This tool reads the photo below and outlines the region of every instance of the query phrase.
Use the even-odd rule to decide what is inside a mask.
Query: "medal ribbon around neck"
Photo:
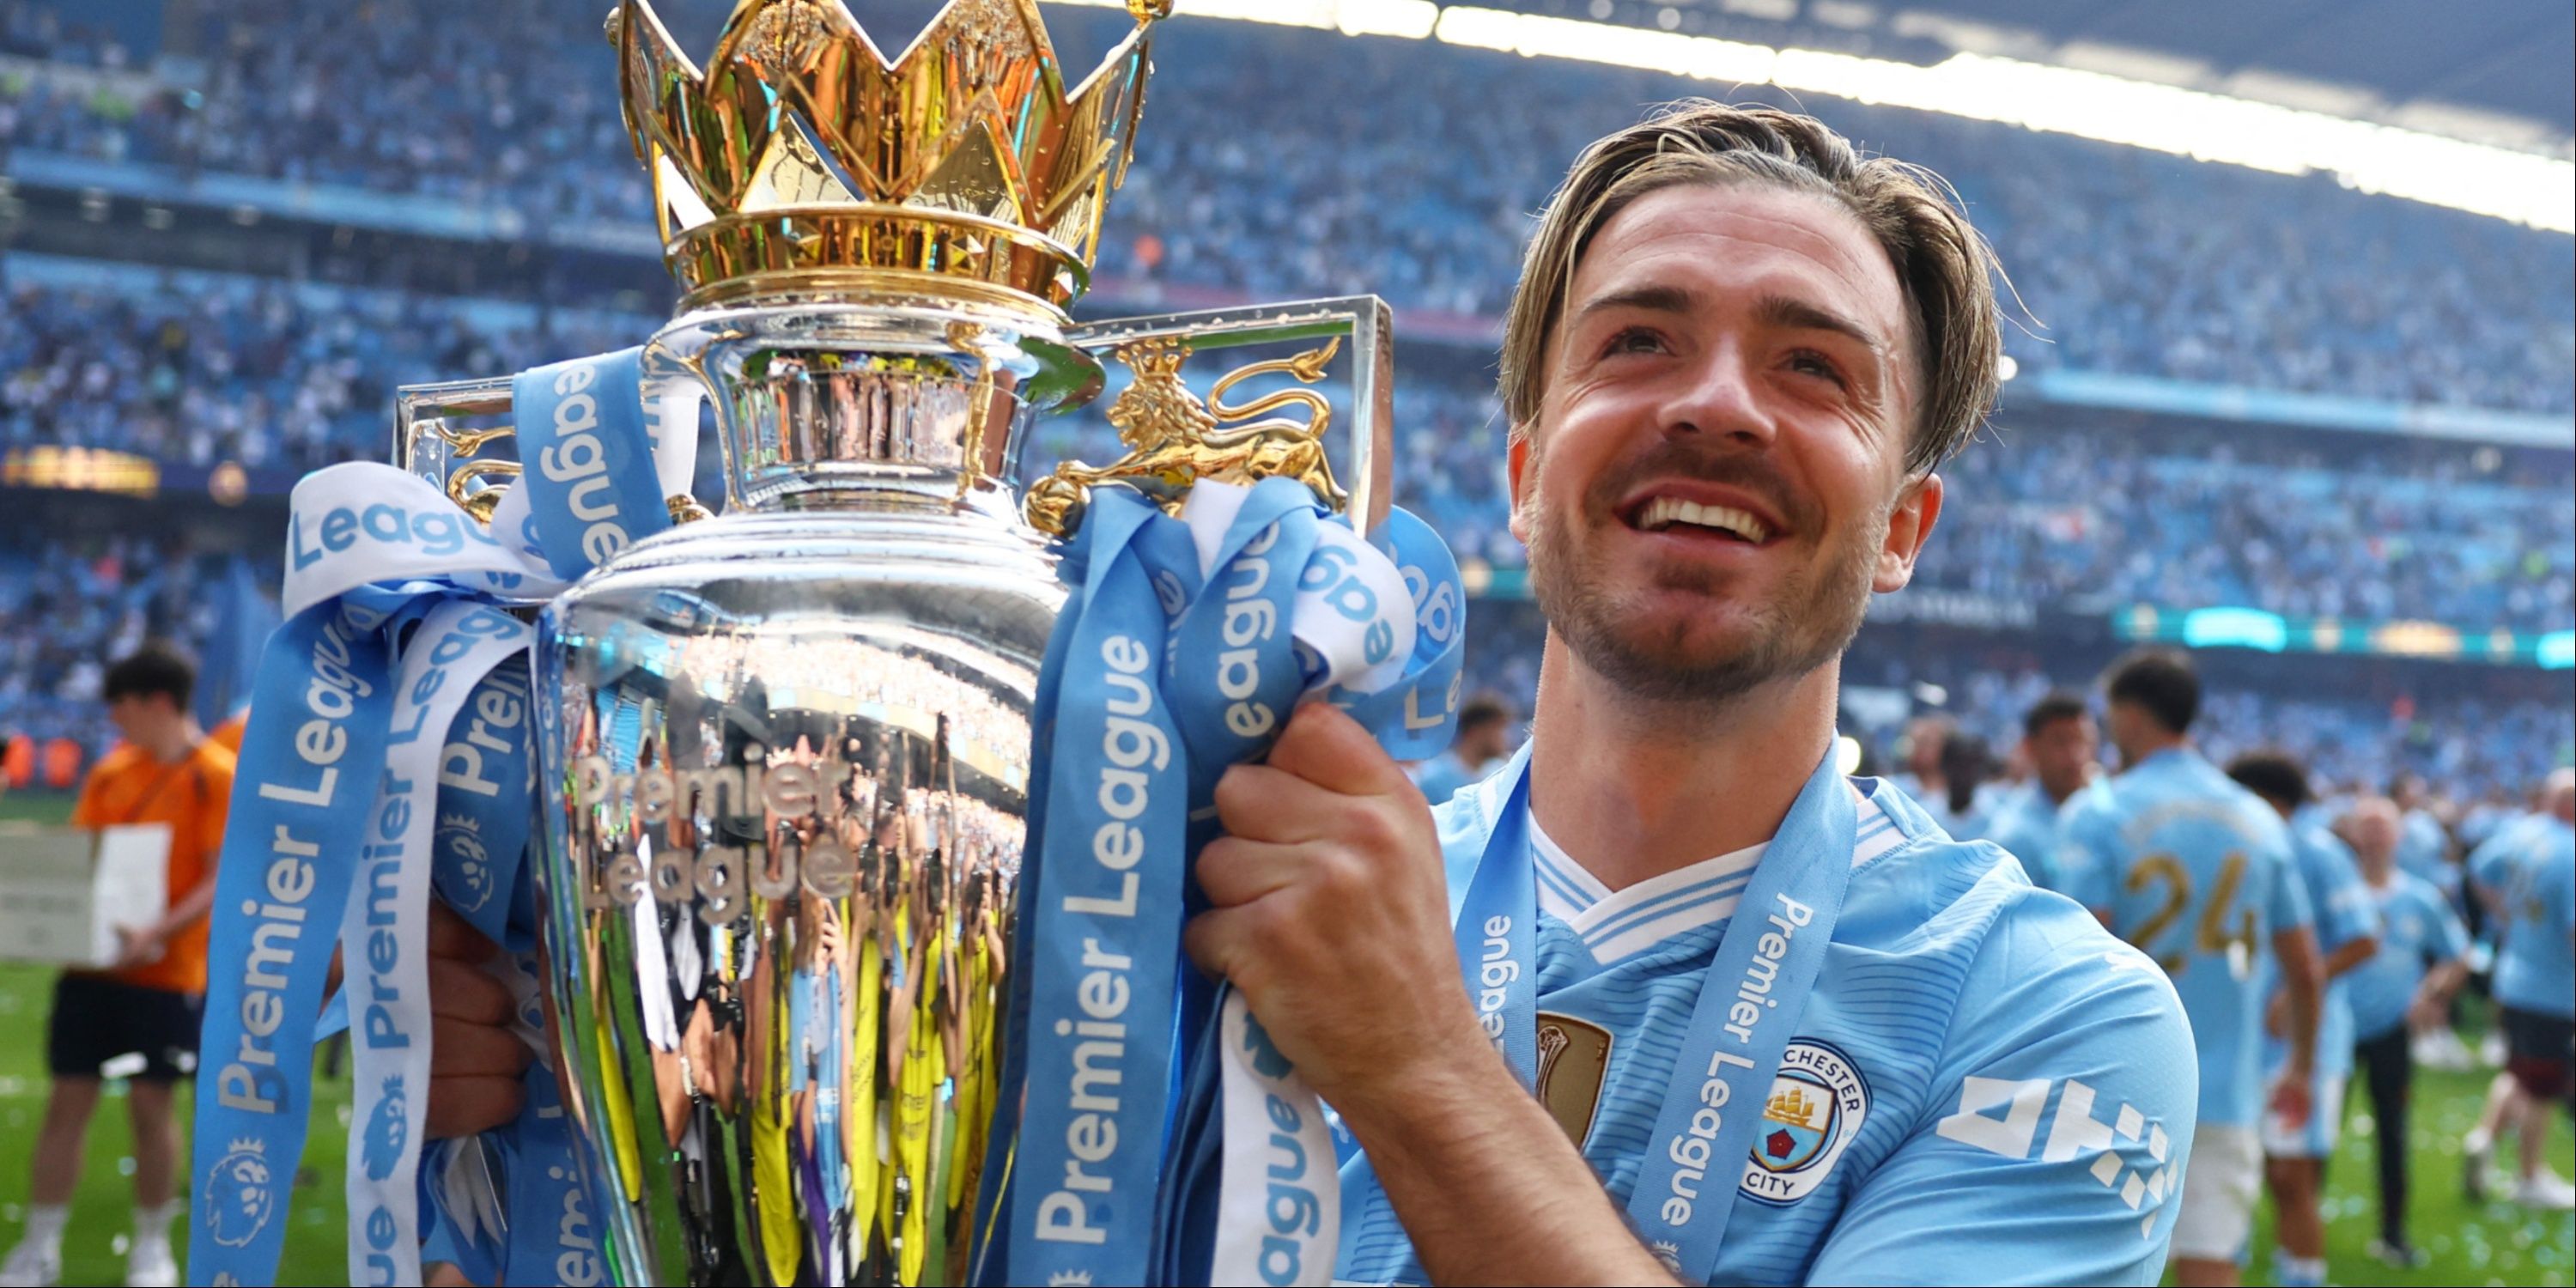
[[[527,848],[533,829],[528,627],[501,609],[551,597],[600,558],[670,524],[657,465],[683,484],[694,458],[672,434],[650,443],[636,349],[531,371],[514,385],[529,485],[511,489],[487,534],[429,482],[385,464],[341,464],[307,475],[292,495],[283,624],[263,649],[217,876],[191,1178],[191,1282],[272,1283],[284,1242],[284,1210],[308,1132],[313,1044],[327,1030],[322,993],[336,935],[348,979],[332,1010],[352,1029],[357,1096],[349,1146],[350,1275],[356,1283],[418,1282],[423,1247],[469,1267],[538,1270],[530,1282],[579,1282],[598,1266],[585,1222],[575,1222],[578,1160],[545,1067],[530,1070],[531,1095],[518,1123],[480,1139],[424,1149],[419,1132],[431,1050],[424,939],[432,889],[477,928],[523,953],[534,945]],[[539,1021],[526,956],[495,968],[519,971],[523,1026]],[[506,1171],[512,1219],[503,1216],[488,1168]],[[433,1199],[424,1231],[421,1194]]]
[[[1857,823],[1853,792],[1827,756],[1806,782],[1761,860],[1720,940],[1680,1046],[1628,1212],[1640,1238],[1686,1283],[1708,1283],[1750,1158],[1771,1085],[1821,969],[1848,889]],[[1462,972],[1484,1030],[1525,1087],[1533,1087],[1536,1069],[1536,897],[1528,824],[1530,746],[1524,746],[1502,772],[1511,786],[1467,889],[1455,929]]]

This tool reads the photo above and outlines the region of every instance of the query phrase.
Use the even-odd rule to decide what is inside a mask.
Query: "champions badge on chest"
[[[884,56],[838,0],[742,0],[702,69],[638,0],[611,15],[626,114],[683,295],[675,319],[633,350],[398,393],[395,466],[334,466],[296,490],[284,627],[263,661],[220,885],[198,1135],[193,1281],[270,1281],[311,1099],[311,1045],[338,1024],[353,1035],[350,1276],[390,1284],[451,1261],[480,1283],[1324,1282],[1332,1273],[1339,1199],[1322,1108],[1238,999],[1187,970],[1178,945],[1216,777],[1263,752],[1298,701],[1333,701],[1407,758],[1447,745],[1464,623],[1456,567],[1436,535],[1389,502],[1392,333],[1374,296],[1075,324],[1107,201],[1124,176],[1163,0],[1129,0],[1135,29],[1070,87],[1031,0],[953,0],[897,58]],[[425,1140],[430,1038],[425,929],[433,897],[502,944],[526,1033],[548,1035],[518,1122],[470,1141]],[[1035,419],[1102,400],[1125,457],[1022,473],[1018,452]],[[690,498],[700,406],[712,411],[725,465],[720,515]],[[1278,356],[1210,370],[1205,398],[1190,388],[1191,357],[1257,345]],[[350,977],[318,1023],[335,934]]]

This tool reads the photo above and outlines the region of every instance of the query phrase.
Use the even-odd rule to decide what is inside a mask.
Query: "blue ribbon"
[[[212,912],[209,989],[192,1171],[191,1282],[269,1283],[282,1250],[285,1197],[306,1142],[313,1042],[323,1030],[348,1024],[346,998],[318,1017],[321,989],[363,859],[367,828],[389,829],[380,801],[396,703],[394,676],[424,618],[442,601],[540,593],[670,522],[643,429],[637,350],[543,368],[517,382],[527,484],[503,511],[525,544],[495,542],[423,481],[381,465],[332,466],[299,483],[288,536],[290,621],[271,637],[260,664]],[[430,887],[490,937],[518,948],[532,944],[535,906],[526,856],[531,830],[531,699],[524,662],[515,659],[477,674],[438,751]],[[579,1163],[547,1069],[535,1068],[521,1122],[478,1140],[439,1147],[440,1163],[472,1148],[500,1162],[516,1223],[537,1241],[523,1249],[485,1221],[446,1211],[436,1167],[407,1181],[431,1197],[424,1250],[476,1272],[506,1268],[511,1282],[581,1282],[597,1272],[596,1228],[576,1197]],[[370,1169],[407,1156],[408,1109],[389,1088],[360,1130]],[[351,1235],[366,1242],[368,1272],[411,1261],[411,1250],[383,1244],[385,1211],[362,1214]],[[368,947],[351,944],[352,980]]]
[[[1848,887],[1857,821],[1853,792],[1828,755],[1811,775],[1760,862],[1718,946],[1685,1034],[1628,1211],[1640,1237],[1685,1283],[1710,1283],[1772,1081],[1825,959]],[[1505,772],[1515,777],[1466,893],[1456,928],[1459,958],[1480,1018],[1522,1083],[1532,1085],[1536,1066],[1536,899],[1528,836],[1528,747]]]
[[[656,473],[641,402],[641,347],[524,371],[513,380],[513,414],[524,463],[520,486],[527,489],[539,546],[556,575],[570,581],[636,541],[672,526]]]
[[[1022,918],[1039,924],[1019,967],[1027,981],[1025,1100],[1016,1155],[1007,1276],[1016,1280],[1088,1275],[1073,1282],[1142,1283],[1147,1277],[1172,1073],[1172,1018],[1182,916],[1176,900],[1185,862],[1187,762],[1159,684],[1168,614],[1184,602],[1197,565],[1185,533],[1140,496],[1103,488],[1095,492],[1074,547],[1084,578],[1079,617],[1060,618],[1059,632],[1070,637],[1055,692],[1042,827],[1029,853],[1040,878]]]
[[[314,1022],[381,764],[392,704],[387,650],[372,614],[328,600],[298,613],[272,636],[261,660],[222,849],[210,936],[210,973],[197,1092],[189,1281],[267,1283],[281,1254],[286,1223],[281,1220],[308,1131]]]

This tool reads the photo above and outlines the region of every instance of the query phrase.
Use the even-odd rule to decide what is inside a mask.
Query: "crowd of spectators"
[[[149,640],[168,640],[202,659],[235,603],[208,588],[222,585],[228,557],[204,553],[176,535],[123,534],[110,537],[71,539],[19,535],[0,540],[0,742],[28,736],[41,744],[66,737],[82,748],[84,763],[106,750],[114,739],[99,691],[105,667]],[[246,579],[273,592],[278,582],[277,558],[269,558],[265,572]]]
[[[223,461],[301,471],[347,459],[383,459],[392,390],[400,384],[506,374],[536,363],[620,347],[648,329],[639,321],[629,330],[571,318],[521,318],[514,309],[499,323],[472,306],[428,297],[336,290],[318,298],[278,281],[204,277],[179,287],[137,289],[23,284],[0,287],[0,448],[35,444],[109,448],[202,467]]]
[[[1822,99],[1806,104],[1867,147],[1927,163],[1952,179],[1999,250],[2030,316],[2007,343],[2025,371],[2060,367],[2403,401],[2557,412],[2576,408],[2576,241],[2471,215],[2349,192],[2325,176],[2287,177],[1957,118]],[[1643,72],[1223,22],[1177,22],[1157,36],[1157,83],[1128,184],[1115,203],[1103,275],[1273,297],[1378,291],[1407,309],[1492,318],[1505,303],[1531,217],[1581,145],[1653,104],[1722,88]],[[134,99],[22,77],[0,88],[0,150],[12,146],[511,206],[536,226],[564,219],[649,223],[649,196],[618,114],[613,60],[593,0],[510,0],[465,7],[420,0],[367,0],[355,10],[278,0],[207,0],[194,6],[193,51],[161,59],[190,85]],[[1115,13],[1061,9],[1049,19],[1074,66],[1125,26]],[[673,0],[663,6],[693,50],[713,40],[715,0]],[[903,42],[922,5],[869,16],[891,48]],[[94,63],[115,57],[67,40],[50,57]],[[26,0],[0,0],[0,27],[26,27]]]
[[[2304,760],[2322,783],[2345,789],[2385,790],[2399,774],[2419,775],[2441,796],[2457,804],[2518,795],[2553,767],[2576,761],[2576,708],[2535,694],[2530,674],[2433,666],[2335,663],[2344,672],[2370,671],[2373,684],[2284,683],[2277,677],[2204,666],[2205,698],[2192,734],[2219,761],[2257,749],[2287,750]],[[2001,773],[2021,736],[2023,715],[2053,688],[2091,695],[2099,707],[2098,682],[2107,654],[2063,647],[2044,657],[2026,651],[2027,638],[1988,650],[1935,646],[1902,628],[1867,626],[1845,661],[1845,693],[1865,688],[1896,696],[1896,706],[1848,703],[1842,727],[1863,742],[1871,772],[1890,773],[1903,763],[1899,741],[1911,715],[1941,712],[1984,747],[1991,771]],[[1471,603],[1466,692],[1498,695],[1523,719],[1532,710],[1546,621],[1533,603],[1483,600]]]

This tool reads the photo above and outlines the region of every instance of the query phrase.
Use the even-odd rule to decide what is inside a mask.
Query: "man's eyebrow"
[[[1695,311],[1696,297],[1687,288],[1666,284],[1652,284],[1625,289],[1588,299],[1575,314],[1575,320],[1579,321],[1601,312],[1630,309],[1661,313],[1686,315]]]
[[[1885,342],[1866,326],[1841,314],[1807,301],[1786,296],[1773,295],[1762,298],[1757,307],[1757,319],[1765,325],[1786,329],[1829,331],[1849,337],[1877,353],[1886,352]]]

